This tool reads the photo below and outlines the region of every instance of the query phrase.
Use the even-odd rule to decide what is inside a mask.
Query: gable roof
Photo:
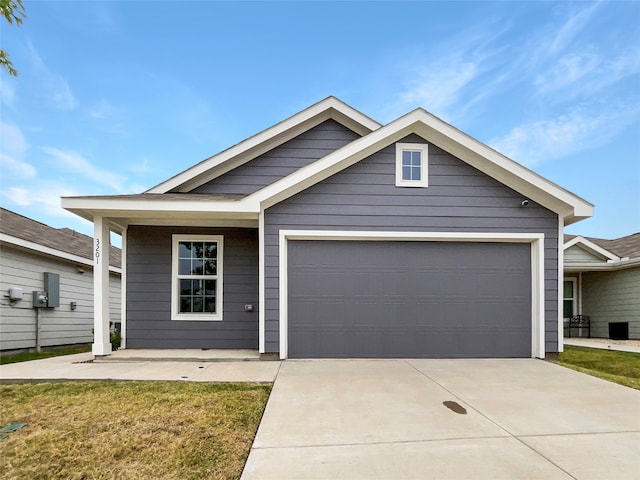
[[[505,156],[420,108],[382,126],[333,97],[329,97],[282,122],[198,164],[142,194],[139,199],[118,197],[70,197],[62,199],[63,207],[87,219],[92,219],[94,215],[123,218],[121,226],[112,221],[113,228],[121,228],[133,217],[147,221],[158,221],[160,216],[189,221],[189,215],[202,215],[210,217],[220,214],[257,221],[261,211],[319,182],[412,133],[420,136],[533,201],[558,214],[568,225],[593,214],[593,205]],[[172,200],[163,202],[160,197],[176,192],[186,192],[244,163],[323,121],[329,118],[348,123],[355,129],[358,125],[362,137],[244,198],[202,195],[198,201]]]
[[[527,197],[561,215],[567,225],[584,218],[590,217],[593,213],[593,205],[514,161],[422,109],[418,108],[371,133],[346,145],[342,148],[249,196],[247,200],[256,199],[266,208],[285,199],[363,159],[388,145],[397,141],[412,133],[417,134],[479,170]]]
[[[349,106],[335,97],[331,96],[323,100],[215,155],[203,161],[150,189],[146,193],[187,192],[225,173],[274,148],[329,119],[334,120],[362,136],[380,128],[380,124],[367,116]]]
[[[13,245],[47,254],[86,265],[93,266],[93,238],[75,231],[68,228],[57,229],[11,211],[0,207],[0,240]],[[121,250],[113,245],[110,251],[110,263],[112,267],[121,268]]]
[[[618,260],[626,258],[631,259],[640,258],[640,232],[615,239],[602,239],[598,238],[569,235],[564,235],[565,244],[564,248],[566,249],[574,245],[585,247],[589,250],[596,249],[599,253],[612,260]]]

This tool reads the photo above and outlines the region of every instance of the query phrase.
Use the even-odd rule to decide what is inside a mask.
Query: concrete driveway
[[[283,362],[241,479],[492,479],[640,479],[640,392],[538,360],[528,359],[500,360],[319,360]],[[458,413],[445,406],[442,402],[456,402],[450,406]]]

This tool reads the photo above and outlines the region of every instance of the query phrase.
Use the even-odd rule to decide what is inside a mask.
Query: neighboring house
[[[592,215],[593,206],[419,108],[383,126],[331,96],[318,103],[138,195],[63,198],[63,207],[93,222],[96,242],[107,243],[110,229],[121,234],[126,261],[123,266],[125,313],[122,323],[127,348],[251,348],[285,358],[320,357],[541,357],[562,349],[562,315],[558,308],[562,282],[562,227]],[[108,355],[106,298],[109,293],[102,282],[97,298],[95,355]],[[96,276],[104,276],[104,263],[96,269]]]
[[[2,293],[0,304],[0,350],[5,351],[93,342],[93,273],[92,238],[66,228],[56,229],[2,208],[0,212],[0,289]],[[120,250],[112,246],[111,251],[112,266],[110,270],[110,317],[112,322],[120,322]],[[33,291],[48,295],[39,308],[34,308]]]
[[[592,337],[627,339],[640,339],[640,232],[617,239],[609,240],[579,236],[565,235],[564,254],[564,280],[563,299],[565,320],[574,315],[587,315],[590,319]],[[587,332],[572,329],[571,336],[586,336]]]

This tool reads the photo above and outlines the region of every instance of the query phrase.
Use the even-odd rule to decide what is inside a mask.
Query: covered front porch
[[[95,357],[111,355],[108,275],[110,236],[112,231],[122,237],[121,349],[170,350],[200,352],[197,357],[215,358],[214,350],[251,351],[250,358],[262,352],[259,325],[263,310],[260,300],[261,270],[260,213],[236,206],[232,198],[205,194],[142,194],[132,196],[63,198],[63,207],[93,222],[94,226],[94,340],[92,351]],[[127,353],[117,353],[123,359]]]

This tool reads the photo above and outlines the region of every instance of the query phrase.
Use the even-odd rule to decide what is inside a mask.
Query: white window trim
[[[531,357],[545,359],[545,266],[544,243],[545,237],[543,233],[430,232],[348,231],[300,230],[279,230],[279,339],[280,359],[288,359],[288,241],[293,240],[332,240],[355,241],[417,241],[480,242],[528,243],[531,247],[531,273],[532,293],[531,316]]]
[[[221,235],[196,235],[174,234],[172,237],[172,265],[171,304],[172,320],[187,321],[222,321],[223,319],[223,250],[223,241],[224,237]],[[217,242],[217,254],[216,297],[216,314],[204,313],[200,314],[188,313],[179,313],[179,303],[178,252],[178,246],[180,241],[198,241]]]
[[[428,187],[428,145],[420,143],[396,143],[396,178],[395,185],[398,187],[418,187],[423,188]],[[420,152],[421,156],[421,161],[420,165],[421,171],[421,180],[403,180],[402,175],[402,155],[404,151]]]
[[[578,276],[563,276],[562,302],[563,307],[562,310],[563,320],[568,320],[570,317],[564,317],[564,300],[573,300],[573,306],[571,316],[579,315],[578,300]],[[564,282],[572,282],[572,297],[567,299],[564,295]]]

